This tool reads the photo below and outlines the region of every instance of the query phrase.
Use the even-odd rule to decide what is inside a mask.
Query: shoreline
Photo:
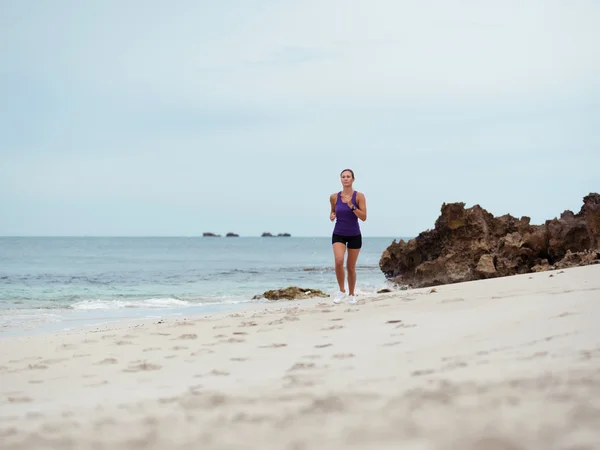
[[[110,323],[96,327],[0,339],[1,359],[0,435],[7,450],[45,447],[114,449],[139,448],[277,448],[287,449],[398,448],[399,442],[411,449],[591,449],[600,444],[598,431],[600,423],[600,332],[596,323],[600,313],[600,265],[461,283],[360,297],[357,306],[335,305],[323,298],[241,305],[240,310]]]

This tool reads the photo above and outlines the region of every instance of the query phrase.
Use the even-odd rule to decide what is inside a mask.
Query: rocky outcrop
[[[226,237],[239,237],[239,234],[234,233],[232,232],[228,232],[226,235]]]
[[[221,237],[220,235],[210,232],[204,232],[203,235],[203,237]]]
[[[512,275],[596,263],[600,263],[600,195],[592,193],[583,198],[583,206],[578,214],[566,210],[559,218],[546,221],[544,225],[531,225],[529,217],[516,218],[510,215],[495,217],[478,205],[466,209],[464,203],[443,204],[434,229],[426,231],[408,241],[393,242],[383,253],[379,265],[386,277],[402,285],[421,287]]]
[[[269,232],[263,232],[261,236],[262,237],[273,237],[273,234]]]
[[[289,300],[302,299],[314,297],[329,297],[329,295],[317,289],[309,289],[293,286],[285,288],[276,290],[272,290],[266,291],[263,295],[263,297],[269,300],[279,300],[284,299]]]

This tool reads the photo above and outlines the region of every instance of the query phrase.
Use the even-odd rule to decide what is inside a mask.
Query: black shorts
[[[353,236],[345,236],[333,233],[332,238],[332,245],[335,243],[342,243],[346,244],[348,249],[360,249],[362,246],[362,236],[361,234]]]

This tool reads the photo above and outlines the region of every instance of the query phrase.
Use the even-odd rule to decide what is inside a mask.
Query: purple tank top
[[[348,205],[341,200],[341,192],[338,192],[335,206],[336,222],[333,233],[345,236],[355,236],[361,234],[358,218]],[[357,207],[356,196],[358,191],[354,191],[352,197],[352,203]]]

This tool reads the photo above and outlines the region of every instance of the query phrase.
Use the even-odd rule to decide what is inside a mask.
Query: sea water
[[[233,310],[248,302],[269,302],[263,299],[255,299],[267,290],[295,286],[319,289],[331,294],[337,290],[330,237],[31,237],[30,237],[0,237],[0,335],[47,330],[59,330],[117,320]],[[378,265],[382,253],[394,239],[363,237],[363,246],[357,264],[357,292],[359,296],[372,293],[388,285]]]

